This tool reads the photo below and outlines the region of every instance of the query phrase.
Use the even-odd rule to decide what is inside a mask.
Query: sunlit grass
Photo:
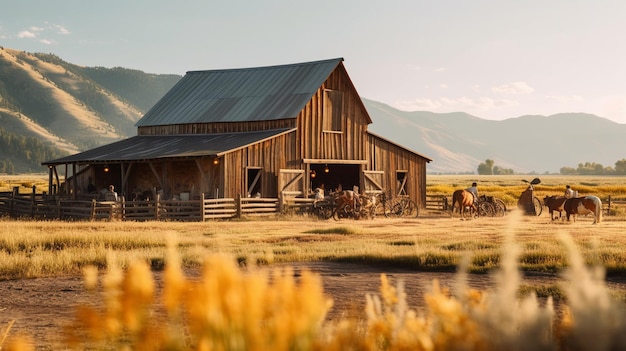
[[[107,254],[107,268],[84,267],[85,286],[94,294],[93,304],[79,306],[75,318],[63,332],[65,349],[192,350],[388,350],[617,350],[626,345],[626,307],[623,296],[606,289],[603,266],[586,264],[573,235],[555,233],[569,264],[562,276],[562,283],[531,286],[523,284],[518,263],[524,260],[515,232],[509,228],[501,234],[500,265],[489,273],[495,284],[493,289],[481,291],[467,287],[468,260],[462,258],[453,287],[443,286],[433,279],[421,307],[408,306],[403,281],[393,281],[382,273],[379,294],[366,294],[366,308],[361,314],[332,320],[325,319],[333,300],[324,294],[321,277],[306,270],[297,275],[289,267],[267,268],[248,265],[244,268],[228,255],[212,254],[204,258],[200,277],[190,278],[183,274],[179,247],[170,236],[165,260],[164,285],[158,294],[149,264],[144,260],[133,260],[125,270],[118,266],[118,256]],[[29,337],[17,336],[8,338],[6,342],[8,350],[32,350]],[[399,259],[415,263],[422,259],[407,256]],[[534,241],[527,246],[535,250],[542,245]]]

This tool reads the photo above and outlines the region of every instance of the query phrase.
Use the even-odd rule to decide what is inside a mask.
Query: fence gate
[[[292,197],[299,196],[304,196],[306,187],[305,178],[305,171],[297,169],[280,169],[279,172],[278,183],[278,187],[279,195],[284,196],[288,196]]]
[[[366,194],[379,194],[384,192],[384,171],[363,171],[363,180],[364,190]]]

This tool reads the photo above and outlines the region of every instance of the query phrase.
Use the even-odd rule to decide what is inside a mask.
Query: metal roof
[[[258,121],[296,118],[298,114],[336,67],[342,62],[343,58],[285,65],[250,68],[198,71],[190,71],[136,123],[137,127],[146,126],[197,123]]]
[[[53,165],[73,163],[107,163],[174,158],[201,157],[206,156],[218,156],[228,151],[236,149],[288,132],[294,129],[276,129],[264,131],[233,133],[182,135],[140,135],[102,146],[80,153],[42,163],[44,165]]]

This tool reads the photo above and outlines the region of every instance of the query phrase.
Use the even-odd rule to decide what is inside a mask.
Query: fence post
[[[157,193],[155,199],[154,212],[155,210],[155,220],[159,220],[160,204],[161,199],[159,193]]]
[[[34,184],[32,187],[31,199],[30,212],[31,218],[34,218],[35,214],[35,209],[36,197],[35,199],[36,193],[36,187]]]
[[[608,196],[608,201],[607,216],[610,215],[611,211],[611,195]]]
[[[96,201],[95,199],[92,199],[91,210],[90,219],[92,222],[95,218]]]
[[[242,216],[242,199],[241,194],[237,194],[236,201],[236,216],[237,218],[241,218]]]
[[[119,206],[120,206],[119,211],[119,219],[122,221],[124,221],[126,216],[125,215],[125,205],[126,207],[125,201],[125,197],[123,194],[120,199]]]
[[[200,195],[201,197],[200,201],[201,201],[200,208],[201,214],[200,212],[201,221],[204,222],[205,220],[205,193],[201,193]]]

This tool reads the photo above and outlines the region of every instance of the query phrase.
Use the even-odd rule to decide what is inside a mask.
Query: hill
[[[0,47],[0,172],[22,173],[43,171],[41,159],[56,158],[63,154],[80,152],[93,147],[136,135],[135,122],[165,94],[182,77],[177,75],[159,75],[123,68],[83,67],[66,62],[53,54],[29,53]],[[495,165],[522,173],[553,173],[565,166],[575,168],[579,163],[593,162],[612,167],[616,161],[626,158],[626,126],[594,115],[579,113],[566,113],[549,116],[524,116],[498,121],[485,120],[462,112],[441,114],[423,111],[405,112],[376,101],[363,99],[373,121],[369,130],[434,160],[428,166],[429,173],[475,173],[479,164],[488,159],[495,160]]]
[[[157,75],[121,68],[82,67],[68,63],[51,54],[33,54],[0,47],[0,130],[5,140],[16,140],[20,138],[33,138],[41,143],[36,149],[46,150],[47,155],[74,153],[131,136],[136,134],[135,122],[182,77],[175,75]],[[13,152],[6,146],[0,149],[0,161],[13,165],[15,173],[38,171],[42,170],[37,158],[24,159],[24,155]]]
[[[626,158],[626,126],[594,115],[581,113],[564,113],[548,116],[529,115],[499,121],[485,120],[462,112],[441,114],[423,111],[408,112],[398,110],[380,102],[363,99],[374,123],[370,125],[370,131],[390,139],[433,160],[428,167],[430,173],[476,172],[479,164],[487,159],[493,159],[496,165],[522,173],[554,173],[564,166],[576,168],[579,163],[592,162],[614,167],[616,161]]]

